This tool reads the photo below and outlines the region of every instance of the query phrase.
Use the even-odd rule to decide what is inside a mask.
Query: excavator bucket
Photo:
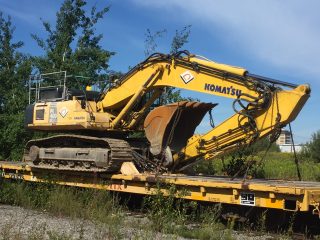
[[[188,139],[193,135],[195,130],[207,112],[217,105],[217,104],[199,102],[193,102],[184,101],[158,107],[151,111],[147,116],[144,122],[144,128],[146,136],[151,145],[150,150],[152,154],[157,155],[161,153],[169,147],[172,151],[177,152],[186,145]]]

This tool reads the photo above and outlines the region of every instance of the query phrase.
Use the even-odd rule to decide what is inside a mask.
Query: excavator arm
[[[205,93],[209,93],[214,95],[232,98],[237,98],[240,93],[258,95],[255,91],[250,90],[245,80],[246,70],[242,68],[217,63],[197,57],[190,54],[184,57],[177,55],[154,54],[144,61],[136,66],[120,79],[117,84],[103,95],[98,105],[99,109],[112,110],[119,108],[123,108],[133,96],[138,94],[143,89],[149,91],[158,88],[173,87]]]
[[[218,63],[192,55],[187,52],[182,52],[176,55],[155,54],[150,57],[135,67],[119,80],[117,84],[106,92],[97,106],[99,111],[113,111],[119,108],[119,113],[112,121],[111,126],[115,129],[119,128],[135,129],[151,104],[162,92],[164,87],[174,87],[234,99],[233,107],[235,114],[203,135],[193,135],[195,129],[205,114],[217,104],[193,102],[181,102],[159,107],[149,113],[144,122],[144,128],[146,136],[150,143],[150,151],[161,159],[166,158],[162,161],[167,168],[178,170],[186,167],[200,157],[208,159],[224,154],[241,146],[249,145],[259,139],[271,134],[276,135],[285,125],[294,120],[308,98],[310,91],[309,85],[296,86],[292,84],[250,74],[245,69]],[[139,112],[131,111],[134,107],[147,92],[153,94]],[[289,87],[291,90],[283,90],[279,86]]]

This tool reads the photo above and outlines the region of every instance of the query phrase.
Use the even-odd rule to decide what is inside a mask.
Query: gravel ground
[[[136,227],[119,227],[104,225],[85,220],[77,219],[73,219],[66,217],[59,217],[53,216],[45,212],[41,212],[22,208],[21,207],[5,205],[0,205],[0,239],[31,239],[35,240],[39,239],[151,239],[155,240],[160,239],[186,239],[180,237],[151,232],[141,228],[148,220],[142,216],[125,216],[125,222],[130,222],[130,226],[138,226]],[[256,240],[279,239],[279,237],[273,237],[266,235],[259,235],[261,236],[236,232],[231,233],[233,239],[240,240]],[[221,230],[221,237],[225,235]]]
[[[107,225],[96,223],[86,220],[78,219],[74,219],[66,217],[59,217],[53,216],[45,212],[41,212],[10,205],[0,205],[0,239],[79,239],[155,239],[153,240],[162,239],[184,239],[178,237],[151,232],[137,228],[138,229],[119,227],[108,227]],[[125,221],[130,221],[134,220],[137,225],[146,220],[140,217],[135,218],[128,216]]]

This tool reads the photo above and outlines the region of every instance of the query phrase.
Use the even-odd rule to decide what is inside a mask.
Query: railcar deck
[[[258,207],[288,211],[310,212],[320,216],[319,210],[320,200],[320,182],[298,181],[273,180],[257,179],[231,179],[227,177],[203,176],[172,175],[136,174],[132,175],[118,174],[107,174],[95,173],[97,174],[76,172],[72,174],[67,174],[61,171],[58,174],[54,171],[37,171],[26,164],[22,162],[10,162],[0,161],[0,168],[1,178],[6,179],[17,179],[29,182],[49,182],[53,184],[98,189],[136,194],[150,195],[155,193],[159,189],[167,194],[169,185],[175,186],[177,190],[176,198],[183,198],[198,201]]]

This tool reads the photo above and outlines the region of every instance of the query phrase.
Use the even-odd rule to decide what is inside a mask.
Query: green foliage
[[[172,40],[170,53],[173,54],[177,53],[186,43],[188,43],[189,36],[191,32],[191,25],[186,25],[188,26],[183,27],[183,29],[179,31],[177,29],[175,35]]]
[[[195,173],[209,175],[214,175],[216,174],[216,170],[215,167],[216,167],[214,163],[215,160],[210,161],[202,160],[197,164],[195,164],[192,168],[193,172]]]
[[[28,79],[34,65],[39,72],[43,73],[55,71],[65,70],[71,75],[86,76],[90,78],[74,78],[69,87],[75,87],[80,88],[105,78],[109,59],[112,53],[104,49],[99,45],[102,35],[95,33],[95,26],[104,16],[110,8],[106,7],[98,11],[94,5],[88,15],[85,9],[87,2],[84,0],[65,0],[62,4],[56,16],[56,23],[53,28],[49,22],[43,21],[44,28],[48,35],[45,40],[35,35],[31,35],[45,52],[44,56],[30,57],[18,51],[23,45],[22,41],[13,42],[15,28],[12,24],[10,16],[6,18],[0,11],[0,155],[1,159],[21,160],[24,145],[31,138],[36,135],[24,129],[24,110],[28,103]]]
[[[195,99],[191,97],[182,97],[181,94],[181,90],[179,89],[174,88],[170,87],[168,87],[165,89],[165,93],[163,98],[162,96],[162,104],[166,104],[183,101],[200,101],[199,99]]]
[[[171,41],[170,50],[170,54],[174,54],[181,50],[184,45],[189,42],[188,41],[189,37],[191,33],[191,25],[186,25],[188,26],[184,26],[181,30],[176,30],[174,35]],[[153,32],[149,29],[147,29],[145,35],[145,42],[144,40],[145,46],[145,55],[146,57],[150,55],[156,51],[158,46],[158,42],[157,44],[158,39],[162,38],[168,31],[165,29],[160,30]]]
[[[270,142],[269,138],[264,138],[254,143],[247,149],[248,153],[249,154],[253,155],[259,152],[268,150],[268,152],[280,152],[280,149],[278,145],[274,142],[270,143]]]
[[[90,189],[82,189],[59,186],[47,183],[35,184],[20,182],[14,182],[2,181],[0,191],[0,202],[2,203],[16,205],[28,208],[43,210],[57,216],[66,216],[94,220],[105,223],[109,223],[113,221],[116,223],[117,219],[120,215],[114,216],[124,210],[118,203],[118,199],[115,195],[111,195],[110,192]]]
[[[95,26],[99,20],[103,18],[109,10],[108,6],[97,12],[96,6],[92,7],[89,15],[85,12],[86,0],[65,0],[56,15],[56,23],[54,29],[48,21],[43,21],[43,25],[48,35],[45,40],[34,34],[32,36],[38,44],[45,52],[44,56],[34,57],[35,65],[41,73],[60,71],[66,71],[70,75],[84,76],[90,78],[78,78],[71,86],[79,88],[86,85],[90,85],[96,81],[101,80],[105,78],[110,56],[114,54],[102,48],[99,44],[103,36],[95,33]]]
[[[178,189],[173,185],[168,185],[165,194],[161,189],[166,188],[158,183],[157,187],[153,195],[145,198],[145,206],[147,209],[148,218],[152,221],[150,223],[152,231],[157,231],[163,233],[169,233],[188,238],[195,239],[230,239],[230,237],[227,233],[223,231],[224,227],[220,224],[219,220],[221,215],[221,205],[216,205],[208,207],[198,206],[196,202],[191,202],[181,199],[181,197],[186,196],[187,192]],[[180,197],[177,200],[176,196]]]
[[[161,190],[161,188],[159,184],[156,190],[153,195],[145,198],[145,205],[149,211],[149,217],[152,221],[152,225],[155,230],[161,232],[172,232],[175,224],[182,225],[186,222],[187,218],[186,212],[188,208],[193,208],[196,206],[191,202],[188,204],[180,199],[176,199],[175,196],[184,193],[178,193],[176,188],[172,185],[173,186],[168,186],[167,191],[167,197]]]
[[[7,181],[0,181],[0,203],[20,206],[25,208],[39,210],[58,217],[65,216],[78,219],[83,219],[82,224],[77,228],[75,233],[78,237],[76,239],[84,239],[84,227],[88,225],[84,220],[89,220],[94,223],[98,230],[102,230],[93,239],[121,239],[124,232],[120,232],[123,221],[123,216],[124,208],[119,204],[117,195],[113,195],[107,191],[89,189],[73,188],[44,183],[35,183]],[[37,225],[33,227],[38,231],[31,231],[32,235],[28,236],[27,239],[75,239],[67,234],[60,231],[53,231],[44,226]],[[9,228],[5,231],[0,231],[0,236],[6,234],[12,233]],[[39,232],[39,227],[43,231]],[[25,237],[17,239],[25,239]],[[43,237],[47,235],[49,237]]]
[[[253,176],[259,178],[271,179],[275,179],[298,180],[297,171],[294,159],[293,153],[277,152],[269,152],[264,158],[263,162],[259,162],[266,152],[263,151],[261,152],[257,152],[255,156],[251,156],[247,161],[253,161],[250,163],[254,163],[251,167],[248,172],[248,176]],[[309,181],[320,181],[320,163],[316,163],[308,158],[299,155],[299,159],[300,163],[299,165],[302,177],[302,180]],[[229,163],[233,160],[231,156],[226,156],[222,162],[221,159],[215,159],[211,160],[211,168],[214,169],[215,175],[227,175],[226,170],[227,165],[231,170],[233,164],[238,165],[235,163]],[[202,173],[206,174],[205,170],[206,162],[199,162],[196,169],[204,169],[203,171],[197,171],[198,173]],[[239,164],[238,166],[248,166],[246,161],[243,165]],[[261,166],[257,166],[258,163]]]
[[[160,30],[153,33],[150,29],[147,29],[145,35],[145,41],[144,39],[145,46],[145,50],[144,52],[146,57],[147,57],[156,51],[158,45],[157,43],[157,39],[162,37],[167,31],[166,29]]]
[[[188,193],[173,186],[168,186],[166,194],[160,190],[160,186],[159,184],[153,195],[145,198],[145,202],[148,210],[148,217],[151,221],[151,230],[163,233],[168,233],[190,239],[233,239],[230,231],[225,229],[225,226],[220,221],[222,210],[222,206],[218,204],[211,206],[203,206],[199,205],[195,202],[189,202],[180,198],[178,199],[174,198],[177,196],[182,197]]]
[[[25,131],[23,126],[24,114],[23,112],[27,103],[27,89],[26,81],[31,71],[31,65],[30,58],[18,51],[23,45],[22,41],[13,42],[14,27],[10,17],[5,18],[3,14],[0,11],[0,155],[1,159],[9,159],[13,160],[21,158],[23,146],[28,138],[30,137],[30,134]]]
[[[315,161],[316,162],[320,162],[320,130],[312,134],[311,141],[307,143],[303,149],[302,154],[303,156],[308,157]]]
[[[223,166],[223,171],[229,176],[235,176],[239,177],[247,175],[254,177],[263,178],[264,176],[264,172],[260,165],[264,162],[265,154],[272,152],[280,152],[280,149],[273,141],[272,144],[268,138],[263,138],[249,146],[241,148],[230,154],[229,157],[231,159],[228,163]],[[259,157],[256,156],[259,155]]]
[[[186,25],[188,26],[184,26],[181,30],[176,30],[174,35],[171,41],[170,52],[170,54],[174,54],[181,50],[184,45],[189,42],[188,41],[189,37],[191,33],[191,25]],[[145,46],[145,55],[146,57],[150,55],[156,51],[158,46],[158,42],[157,44],[158,39],[162,38],[166,33],[167,35],[167,30],[165,29],[160,30],[153,32],[149,29],[147,29],[145,35],[145,42],[144,40]]]
[[[242,152],[237,152],[231,155],[231,160],[226,164],[224,164],[223,168],[223,172],[224,172],[229,176],[234,176],[238,177],[240,176],[244,176],[247,171],[248,171],[250,166],[246,164],[246,160],[245,157]]]
[[[9,114],[21,112],[24,108],[26,104],[27,100],[26,81],[31,71],[31,63],[29,57],[17,51],[23,46],[23,42],[19,41],[17,42],[13,42],[13,36],[15,28],[12,24],[11,18],[9,15],[6,19],[1,11],[0,13],[0,113],[7,113]]]
[[[187,25],[180,30],[176,30],[175,34],[171,41],[171,45],[170,54],[174,54],[181,50],[184,45],[188,42],[189,37],[191,33],[191,25]],[[148,28],[145,37],[145,53],[146,57],[155,52],[158,46],[157,40],[163,37],[168,31],[165,29],[153,32]],[[165,92],[161,98],[160,96],[160,104],[165,105],[171,103],[182,101],[194,101],[198,100],[190,97],[185,98],[181,96],[181,90],[170,87],[166,87]]]
[[[24,146],[27,141],[32,137],[32,133],[28,131],[24,128],[24,113],[17,114],[0,114],[0,155],[1,159],[17,160],[21,160],[22,155]]]
[[[200,162],[194,166],[193,165],[193,170],[197,173],[213,175],[220,171],[214,168],[217,167],[217,162],[222,163],[220,167],[221,173],[230,176],[236,176],[240,177],[246,175],[246,174],[254,177],[263,178],[265,174],[263,168],[259,165],[264,162],[263,157],[267,150],[268,150],[267,154],[272,153],[280,152],[279,147],[274,143],[270,143],[269,138],[265,138],[260,140],[248,147],[241,148],[224,156],[219,159],[214,159],[210,161]]]

